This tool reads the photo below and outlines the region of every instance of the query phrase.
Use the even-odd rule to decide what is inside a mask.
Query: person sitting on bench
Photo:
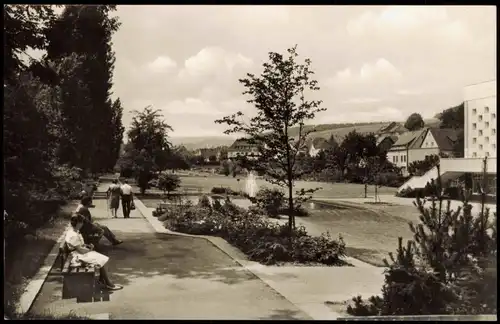
[[[113,232],[106,226],[93,222],[90,212],[89,207],[91,203],[91,197],[86,196],[81,199],[81,203],[80,203],[74,213],[84,217],[85,221],[84,225],[81,230],[82,235],[87,243],[92,243],[90,237],[94,236],[100,238],[103,236],[114,245],[117,245],[123,243],[123,241],[117,239]]]
[[[94,265],[99,266],[99,270],[100,274],[99,281],[107,290],[119,290],[123,288],[122,286],[112,283],[104,266],[109,261],[109,257],[95,251],[93,246],[85,244],[82,236],[79,232],[85,221],[83,216],[79,215],[73,215],[70,220],[71,226],[68,230],[65,236],[65,242],[71,252],[71,257],[75,260]]]

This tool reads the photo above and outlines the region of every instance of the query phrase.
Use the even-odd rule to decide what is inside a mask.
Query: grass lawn
[[[61,236],[69,221],[71,212],[77,207],[77,202],[71,202],[61,208],[53,222],[45,227],[38,230],[35,237],[29,236],[21,240],[15,250],[5,251],[4,284],[5,282],[4,299],[4,308],[7,301],[17,301],[19,294],[26,285],[28,280],[36,274],[59,237]]]
[[[397,242],[400,235],[404,241],[413,237],[408,224],[409,220],[416,221],[416,215],[410,210],[416,208],[403,206],[407,213],[403,215],[401,211],[401,206],[398,206],[398,215],[392,214],[385,211],[348,207],[333,209],[323,209],[310,211],[311,215],[307,218],[301,218],[297,220],[297,224],[303,224],[312,235],[318,235],[327,231],[334,237],[342,235],[346,244],[348,255],[368,263],[378,266],[384,266],[383,259],[388,257],[388,252],[395,252],[397,248]]]
[[[197,176],[181,176],[181,188],[176,191],[181,192],[185,190],[193,192],[201,191],[204,192],[210,192],[213,187],[228,187],[235,191],[244,191],[245,187],[246,179],[242,177],[228,177],[216,175],[205,176],[207,177]],[[364,196],[364,185],[360,184],[340,183],[329,183],[309,181],[296,181],[295,190],[304,189],[322,188],[313,195],[315,199],[326,198],[355,198]],[[393,196],[396,192],[397,188],[382,187],[377,191],[381,195],[388,194]],[[270,188],[275,186],[262,179],[257,179],[256,181],[259,188],[266,187]],[[156,189],[150,189],[145,193],[163,193]],[[368,190],[368,194],[373,195],[374,187],[369,185]],[[139,192],[138,188],[135,186],[134,191]]]

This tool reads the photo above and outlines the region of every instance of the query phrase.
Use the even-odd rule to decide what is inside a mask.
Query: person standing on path
[[[109,201],[109,208],[111,209],[113,218],[117,218],[117,211],[119,207],[121,191],[121,189],[119,185],[117,180],[113,180],[112,183],[108,189],[106,195],[107,193],[107,198]]]
[[[122,206],[124,217],[124,218],[128,218],[130,217],[131,205],[133,202],[133,196],[132,187],[129,185],[127,180],[124,180],[124,181],[120,188],[121,190]]]

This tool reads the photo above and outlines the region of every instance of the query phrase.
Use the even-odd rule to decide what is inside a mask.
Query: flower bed
[[[345,255],[345,244],[341,238],[334,240],[327,234],[317,237],[309,236],[304,227],[299,227],[290,235],[288,225],[280,225],[272,222],[262,216],[240,208],[228,201],[223,205],[216,203],[212,206],[203,197],[196,206],[188,203],[170,206],[157,217],[168,229],[179,232],[198,235],[212,235],[221,237],[247,255],[250,260],[259,262],[267,265],[291,262],[301,264],[319,264],[334,266],[348,265],[343,259]]]

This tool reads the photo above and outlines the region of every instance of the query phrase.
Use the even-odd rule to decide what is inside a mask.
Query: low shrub
[[[290,234],[287,223],[282,225],[271,222],[254,210],[247,211],[234,205],[229,200],[217,207],[213,206],[210,208],[201,204],[182,210],[175,207],[170,208],[158,219],[165,220],[164,225],[172,230],[184,233],[200,235],[215,235],[223,238],[246,254],[250,260],[259,262],[263,264],[274,264],[286,262],[294,262],[303,264],[320,263],[327,265],[345,265],[345,244],[342,239],[334,240],[327,234],[317,237],[309,236],[304,227],[298,227]]]
[[[226,195],[232,195],[234,196],[241,195],[241,193],[237,191],[232,190],[231,188],[219,187],[214,187],[211,189],[211,193],[215,194]]]
[[[257,193],[255,197],[255,203],[256,207],[262,210],[270,217],[277,217],[279,214],[284,202],[284,194],[281,190],[275,189],[261,188]]]

